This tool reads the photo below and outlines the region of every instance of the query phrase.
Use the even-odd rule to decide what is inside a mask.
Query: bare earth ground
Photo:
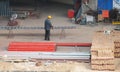
[[[0,62],[0,71],[12,71],[10,72],[17,71],[26,71],[30,72],[28,71],[37,72],[43,71],[44,72],[44,71],[47,72],[120,72],[120,68],[119,70],[120,65],[120,60],[118,61],[117,59],[118,62],[117,63],[119,62],[119,64],[117,64],[116,65],[116,70],[114,71],[101,71],[91,70],[90,68],[90,64],[88,63],[82,63],[72,62],[60,63],[52,62],[54,63],[50,63],[46,64],[48,63],[43,63],[39,66],[35,66],[35,63],[33,62],[19,63],[14,63]]]

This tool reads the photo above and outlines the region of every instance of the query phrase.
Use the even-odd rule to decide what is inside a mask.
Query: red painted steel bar
[[[91,47],[91,43],[62,43],[48,42],[12,42],[9,44],[8,51],[42,51],[51,52],[55,52],[56,48],[56,46],[74,46],[87,47]]]
[[[49,52],[55,52],[56,48],[56,43],[54,42],[12,42],[9,44],[8,51],[36,51]]]
[[[91,47],[92,44],[90,43],[56,43],[57,46],[76,46],[87,47]]]

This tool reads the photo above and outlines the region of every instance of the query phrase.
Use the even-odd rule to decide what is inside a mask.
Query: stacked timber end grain
[[[115,70],[114,57],[114,43],[112,39],[112,36],[108,34],[105,35],[104,32],[96,32],[93,38],[91,50],[91,68],[94,70]]]
[[[120,58],[120,31],[114,31],[112,34],[115,46],[115,49],[114,54],[115,58]]]
[[[115,40],[117,41],[113,42],[115,43],[115,50],[114,54],[115,58],[120,58],[120,41]]]

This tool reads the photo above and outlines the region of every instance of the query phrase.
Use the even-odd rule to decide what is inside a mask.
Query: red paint
[[[12,42],[9,44],[8,51],[32,51],[30,52],[34,51],[47,52],[55,52],[56,48],[56,46],[72,46],[76,47],[74,46],[87,47],[91,47],[91,43],[62,43],[48,42]]]
[[[102,17],[105,18],[109,18],[109,11],[107,10],[102,10]]]
[[[9,45],[8,51],[36,51],[49,52],[54,52],[56,50],[56,46],[55,42],[13,42],[9,44]]]
[[[69,9],[68,12],[68,18],[73,18],[74,16],[74,10],[73,9]]]

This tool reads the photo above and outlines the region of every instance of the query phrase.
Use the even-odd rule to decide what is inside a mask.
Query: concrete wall
[[[93,10],[97,9],[97,0],[89,0],[89,5]],[[48,0],[48,1],[61,2],[59,3],[69,4],[73,4],[73,0]],[[34,3],[34,0],[10,0],[13,1],[21,2],[30,3]],[[47,1],[45,0],[40,0],[43,1]]]
[[[35,1],[33,0],[10,0],[10,1],[23,3],[31,3]]]
[[[90,8],[92,8],[94,10],[98,9],[97,8],[97,0],[89,0],[89,4]]]
[[[90,8],[94,9],[93,10],[97,9],[97,0],[89,0],[89,4]],[[51,0],[51,1],[63,3],[68,4],[73,4],[73,0]]]
[[[63,3],[68,4],[73,4],[73,0],[51,0],[51,1]]]
[[[62,3],[69,4],[73,4],[73,0],[48,0],[49,1],[59,2]],[[13,1],[25,3],[33,3],[35,1],[33,0],[10,0]],[[40,0],[41,1],[47,1],[47,0]]]

